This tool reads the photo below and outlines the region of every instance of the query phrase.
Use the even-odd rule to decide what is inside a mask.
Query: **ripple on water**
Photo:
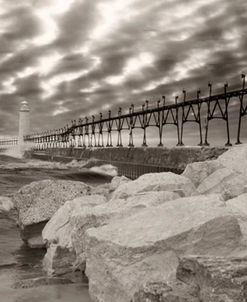
[[[57,302],[55,301],[64,302],[91,302],[88,292],[88,288],[82,284],[71,284],[40,286],[32,288],[14,288],[14,284],[18,281],[25,279],[41,277],[44,275],[42,268],[42,261],[45,251],[37,249],[34,250],[27,247],[21,241],[15,222],[3,216],[0,216],[0,266],[0,301],[7,302]]]

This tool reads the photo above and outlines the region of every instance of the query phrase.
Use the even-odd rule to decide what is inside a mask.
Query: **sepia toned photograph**
[[[247,75],[247,1],[241,0],[0,0],[0,275],[0,302],[247,302]]]

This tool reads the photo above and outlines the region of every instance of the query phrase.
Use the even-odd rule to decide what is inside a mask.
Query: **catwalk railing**
[[[11,137],[13,138],[6,138],[0,139],[0,149],[5,149],[14,145],[17,145],[18,143],[18,138],[17,138]]]
[[[183,100],[179,103],[177,95],[173,104],[167,104],[165,97],[162,97],[163,101],[158,100],[155,107],[150,107],[149,102],[147,100],[140,110],[135,110],[133,103],[127,113],[123,114],[122,108],[119,108],[117,115],[113,116],[110,110],[105,118],[101,112],[98,119],[93,115],[90,119],[86,117],[82,119],[72,121],[71,126],[67,125],[66,127],[26,136],[25,141],[33,144],[34,148],[39,150],[43,150],[47,148],[92,147],[113,147],[113,133],[117,133],[117,147],[123,147],[123,141],[122,137],[124,129],[128,131],[128,147],[134,147],[134,129],[142,129],[142,146],[147,147],[147,128],[152,127],[156,127],[159,140],[158,146],[163,146],[163,130],[166,125],[172,125],[176,128],[177,146],[183,146],[184,132],[184,125],[187,123],[195,123],[198,127],[199,145],[209,146],[208,136],[211,120],[220,119],[224,121],[226,137],[226,146],[231,146],[230,133],[230,126],[228,108],[232,99],[237,99],[238,111],[238,127],[236,137],[236,143],[241,144],[240,137],[243,118],[247,113],[247,107],[246,98],[247,90],[245,87],[245,75],[242,73],[242,87],[236,90],[228,91],[228,84],[224,85],[222,94],[212,94],[212,83],[208,84],[209,93],[207,97],[200,97],[200,90],[197,91],[196,98],[187,100],[186,91],[183,91]],[[205,113],[202,113],[202,106],[204,106]],[[201,130],[205,127],[205,131]]]

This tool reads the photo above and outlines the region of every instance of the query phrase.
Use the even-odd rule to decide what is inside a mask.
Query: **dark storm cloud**
[[[67,13],[61,17],[57,19],[57,25],[59,29],[59,33],[57,38],[52,47],[59,47],[62,51],[65,49],[69,49],[71,50],[75,48],[80,46],[85,40],[89,39],[88,36],[92,27],[96,21],[97,16],[95,10],[95,5],[100,1],[85,1],[79,0],[81,1],[75,1]]]
[[[5,61],[0,65],[0,75],[7,76],[13,75],[22,70],[28,67],[32,66],[36,64],[37,60],[44,52],[44,50],[42,49],[31,48],[29,49],[25,49],[21,51],[14,53],[14,55]]]
[[[18,98],[18,96],[29,99],[36,98],[37,95],[40,96],[43,90],[40,84],[40,77],[38,74],[34,74],[32,75],[23,79],[19,79],[15,81],[15,85],[17,89],[16,95]]]
[[[5,31],[2,36],[10,42],[14,42],[16,44],[19,42],[23,42],[24,40],[29,39],[36,36],[41,30],[40,24],[38,23],[36,18],[32,11],[32,7],[16,7],[16,8],[5,14],[1,16],[1,20],[4,22],[5,21],[11,20],[11,21],[5,30]]]
[[[61,73],[63,74],[73,72],[77,72],[83,70],[81,69],[85,69],[89,68],[92,63],[92,59],[88,58],[85,56],[81,54],[72,54],[74,53],[66,55],[65,55],[54,68],[49,74],[49,76],[51,76],[56,75]]]
[[[182,89],[187,88],[188,97],[195,97],[197,89],[201,88],[202,94],[207,95],[207,81],[213,81],[215,91],[220,90],[226,80],[234,88],[241,84],[238,74],[246,70],[247,26],[247,3],[242,0],[208,0],[170,1],[156,0],[114,1],[104,0],[90,1],[30,0],[14,5],[6,0],[1,0],[0,19],[2,26],[0,52],[0,102],[2,115],[0,127],[8,132],[15,131],[12,126],[10,131],[6,121],[11,115],[13,122],[16,118],[16,110],[21,97],[28,99],[32,105],[33,129],[38,129],[59,127],[71,120],[81,116],[96,114],[101,111],[107,113],[109,109],[116,110],[120,106],[128,108],[132,102],[139,106],[147,99],[155,101],[165,94],[169,102],[173,102],[175,94],[181,95]]]

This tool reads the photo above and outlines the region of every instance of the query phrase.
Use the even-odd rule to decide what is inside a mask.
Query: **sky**
[[[221,91],[226,80],[232,88],[241,87],[240,75],[247,70],[247,4],[246,0],[91,0],[20,0],[16,1],[0,0],[0,135],[14,135],[18,130],[18,109],[22,100],[28,100],[32,114],[32,128],[34,132],[62,127],[71,120],[111,110],[116,113],[119,106],[128,109],[132,102],[137,108],[147,99],[154,103],[165,94],[168,102],[174,102],[174,95],[181,95],[182,90],[186,89],[189,97],[195,96],[198,88],[206,95],[208,81],[212,81],[214,91]],[[230,111],[237,112],[238,108],[236,103]],[[236,117],[231,118],[236,124]],[[187,134],[194,135],[192,130]]]

